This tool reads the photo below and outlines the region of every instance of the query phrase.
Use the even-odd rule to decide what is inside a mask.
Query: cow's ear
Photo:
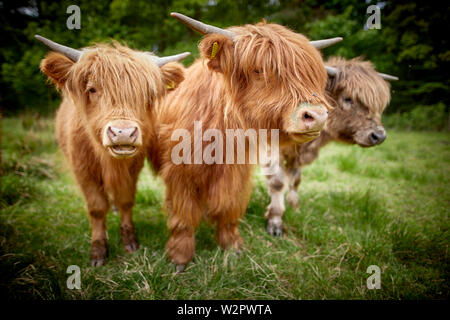
[[[334,92],[336,91],[339,80],[340,73],[333,74],[330,74],[328,73],[327,77],[326,90],[329,92]]]
[[[178,86],[184,79],[184,68],[182,64],[177,62],[171,62],[161,67],[161,71],[163,76],[163,80],[165,85],[168,90],[172,90],[178,87]]]
[[[54,52],[50,52],[41,62],[40,67],[41,71],[48,76],[49,80],[51,80],[60,90],[64,85],[67,80],[70,68],[73,66],[74,62],[65,56],[59,53]]]
[[[210,61],[208,63],[209,68],[215,71],[219,72],[223,72],[230,67],[233,62],[234,44],[232,40],[227,37],[223,35],[215,34],[210,34],[205,36],[202,40],[199,45],[199,49],[202,57]]]

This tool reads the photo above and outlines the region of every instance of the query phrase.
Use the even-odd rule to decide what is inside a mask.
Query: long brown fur
[[[338,75],[329,78],[326,91],[328,98],[333,107],[329,114],[326,126],[321,132],[320,137],[316,140],[299,145],[288,146],[282,149],[278,173],[267,177],[268,186],[271,202],[266,213],[268,221],[268,232],[273,235],[281,235],[282,229],[282,216],[285,209],[283,201],[283,195],[287,191],[286,200],[290,206],[298,206],[298,195],[297,190],[301,180],[301,168],[311,163],[318,157],[320,149],[333,140],[351,144],[358,144],[363,147],[371,146],[367,139],[368,134],[373,130],[384,130],[381,121],[382,113],[390,101],[390,85],[380,77],[370,62],[357,58],[349,60],[338,57],[332,57],[325,64],[339,69]]]
[[[252,166],[247,164],[174,164],[171,159],[171,150],[179,141],[171,141],[171,136],[175,129],[187,129],[193,138],[193,121],[202,121],[204,131],[211,128],[220,130],[223,134],[225,147],[225,129],[280,129],[280,143],[293,143],[288,130],[293,125],[291,115],[301,102],[307,102],[328,107],[325,96],[326,75],[320,53],[308,43],[308,39],[276,24],[258,24],[231,28],[236,35],[234,42],[222,35],[213,34],[205,36],[199,46],[202,57],[186,70],[186,80],[164,100],[163,106],[158,114],[158,144],[152,143],[148,156],[167,184],[165,205],[169,215],[168,226],[172,234],[167,244],[170,259],[178,265],[183,265],[192,259],[195,247],[194,232],[203,218],[217,225],[216,235],[219,243],[224,249],[230,247],[237,250],[242,242],[238,229],[239,220],[246,210],[250,195]],[[215,42],[218,46],[217,54],[212,58],[212,49]],[[250,148],[246,145],[247,155]]]
[[[183,68],[177,63],[168,64],[160,69],[142,53],[116,43],[112,46],[100,44],[85,50],[80,60],[75,63],[62,54],[51,52],[41,63],[41,69],[62,92],[63,100],[56,114],[56,133],[59,145],[68,161],[85,198],[92,228],[92,244],[91,261],[93,265],[103,265],[107,254],[106,225],[106,216],[111,200],[117,205],[122,217],[121,227],[122,239],[127,251],[134,251],[138,247],[132,220],[132,210],[135,199],[137,177],[143,165],[150,138],[154,134],[155,110],[161,99],[167,92],[166,85],[173,82],[177,85],[183,78]],[[132,158],[118,159],[112,157],[102,143],[102,133],[105,126],[112,119],[128,119],[138,123],[142,132],[143,144]],[[88,92],[90,88],[95,88],[95,93]]]

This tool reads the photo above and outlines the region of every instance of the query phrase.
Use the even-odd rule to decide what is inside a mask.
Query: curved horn
[[[337,68],[333,67],[325,66],[326,71],[329,76],[334,76],[332,77],[336,76],[339,71]]]
[[[395,76],[390,75],[382,73],[377,73],[384,79],[390,81],[395,81],[399,80],[399,78]]]
[[[68,47],[59,44],[50,40],[39,35],[35,35],[35,38],[44,44],[49,48],[54,51],[61,53],[73,61],[76,62],[81,58],[82,52],[78,50]]]
[[[152,55],[151,58],[156,65],[161,68],[161,67],[170,62],[176,62],[181,60],[184,59],[190,55],[190,52],[186,52],[178,54],[164,57],[160,57]]]
[[[310,41],[309,43],[318,49],[322,49],[328,47],[337,43],[343,40],[343,38],[341,37],[337,37],[333,38],[320,40]]]
[[[179,13],[173,12],[172,11],[171,16],[175,18],[187,26],[196,31],[204,35],[214,33],[224,35],[233,40],[234,36],[234,33],[230,31],[219,28],[214,26],[208,25],[196,20]]]

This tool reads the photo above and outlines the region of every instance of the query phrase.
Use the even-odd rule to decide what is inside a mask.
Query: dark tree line
[[[271,0],[267,1],[223,0],[99,0],[95,1],[81,0],[46,1],[34,0],[18,0],[14,1],[0,1],[0,37],[2,44],[0,50],[0,106],[4,114],[13,114],[26,110],[45,113],[54,111],[59,101],[58,94],[46,84],[37,66],[48,50],[32,38],[36,34],[40,34],[61,43],[77,48],[102,41],[119,40],[134,48],[150,50],[162,55],[188,50],[196,56],[198,52],[196,46],[200,37],[168,15],[172,11],[177,11],[209,23],[223,27],[261,21],[262,18],[285,25],[314,39],[338,36],[344,36],[344,42],[324,50],[324,56],[340,55],[350,58],[362,55],[373,61],[379,71],[397,75],[401,80],[392,84],[393,98],[388,112],[405,112],[416,106],[442,103],[449,106],[449,74],[450,51],[447,34],[449,10],[445,1],[410,1],[406,0],[386,1],[379,4],[381,8],[381,30],[363,30],[368,16],[366,8],[377,1],[339,0]],[[67,6],[77,4],[81,10],[81,30],[68,30],[66,23],[69,16],[66,12]],[[184,62],[189,65],[193,57]]]

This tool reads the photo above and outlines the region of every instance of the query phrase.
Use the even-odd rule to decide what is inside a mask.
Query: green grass
[[[28,116],[2,119],[2,158],[0,240],[1,291],[10,298],[46,299],[444,299],[449,297],[449,267],[450,133],[390,132],[385,143],[377,148],[364,149],[354,146],[331,144],[322,151],[319,160],[303,170],[303,181],[300,187],[300,209],[288,208],[285,217],[285,234],[280,240],[266,235],[264,213],[269,201],[263,177],[256,171],[254,191],[247,212],[239,226],[245,245],[239,258],[232,252],[219,250],[213,236],[215,230],[204,223],[197,232],[196,255],[184,274],[176,275],[164,248],[168,235],[165,216],[162,210],[164,185],[146,166],[140,177],[134,219],[141,247],[135,254],[126,254],[120,242],[120,216],[114,212],[108,214],[108,228],[110,255],[104,268],[93,268],[89,266],[90,244],[90,227],[83,199],[55,141],[52,120]],[[366,289],[367,269],[368,265],[378,265],[382,270],[380,291]],[[81,269],[81,290],[69,290],[66,286],[68,265],[78,265]]]

